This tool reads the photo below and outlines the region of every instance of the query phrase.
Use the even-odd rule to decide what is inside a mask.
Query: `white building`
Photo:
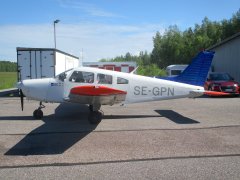
[[[126,72],[128,73],[134,70],[137,66],[136,62],[83,62],[83,66],[91,67],[95,67],[97,68],[110,70],[122,72]]]
[[[212,71],[215,72],[226,72],[230,74],[236,81],[240,82],[240,32],[226,39],[221,42],[216,44],[208,49],[209,50],[215,51],[215,53],[212,64]]]

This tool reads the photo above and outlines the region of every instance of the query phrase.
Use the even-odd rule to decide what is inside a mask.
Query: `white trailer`
[[[18,81],[20,81],[26,79],[35,79],[53,77],[60,73],[72,68],[78,67],[79,65],[79,58],[77,57],[56,49],[48,48],[29,48],[17,47],[17,54],[18,76]]]

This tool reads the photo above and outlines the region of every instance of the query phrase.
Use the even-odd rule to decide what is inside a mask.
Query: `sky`
[[[92,62],[97,61],[103,58],[113,58],[117,56],[124,55],[128,52],[134,55],[138,55],[142,51],[152,52],[153,46],[153,38],[157,31],[164,33],[165,29],[172,25],[177,25],[182,31],[197,24],[200,24],[204,17],[208,17],[212,21],[218,21],[231,18],[233,14],[239,10],[240,6],[239,0],[203,0],[199,1],[189,0],[97,0],[16,0],[1,0],[0,13],[0,60],[5,60],[16,61],[17,57],[16,52],[16,47],[50,48],[54,48],[54,30],[53,21],[59,18],[60,22],[56,24],[56,35],[57,49],[82,58],[84,62]]]

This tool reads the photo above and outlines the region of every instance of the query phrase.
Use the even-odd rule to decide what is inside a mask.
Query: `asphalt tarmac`
[[[38,102],[25,100],[23,113],[21,110],[19,98],[0,98],[0,179],[240,179],[240,98],[211,98],[203,97],[194,99],[181,99],[126,105],[103,106],[104,117],[101,123],[97,125],[90,125],[87,120],[89,111],[87,106],[76,104],[45,104],[43,120],[34,120],[32,116],[33,111],[38,107]]]

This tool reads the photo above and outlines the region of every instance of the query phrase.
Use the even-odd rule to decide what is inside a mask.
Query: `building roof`
[[[229,37],[218,43],[208,48],[207,49],[207,50],[211,50],[215,49],[215,48],[220,46],[230,41],[232,41],[232,40],[237,38],[240,37],[240,32],[237,33],[233,35],[234,36]]]

